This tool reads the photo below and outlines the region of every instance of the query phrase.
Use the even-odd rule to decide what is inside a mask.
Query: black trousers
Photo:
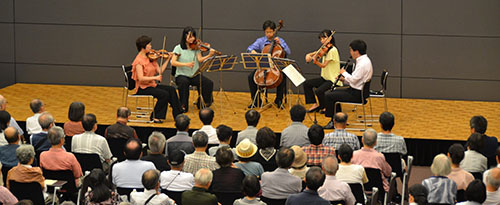
[[[331,88],[333,84],[332,82],[321,77],[317,78],[311,79],[305,81],[303,85],[304,89],[305,98],[306,104],[319,103],[320,108],[324,108],[325,106],[325,92]],[[316,102],[315,95],[318,97],[318,102]],[[314,92],[313,88],[317,88]]]
[[[361,102],[361,90],[358,90],[350,87],[346,89],[341,89],[332,91],[328,91],[325,93],[326,105],[326,110],[325,115],[328,117],[333,117],[335,113],[334,114],[334,109],[335,103],[339,101],[346,102],[352,102],[357,103]],[[337,112],[340,112],[341,110],[340,106],[337,107]]]
[[[172,107],[172,112],[174,119],[178,114],[182,113],[181,107],[177,93],[174,87],[166,85],[157,85],[157,87],[148,87],[145,89],[138,88],[137,94],[144,95],[152,95],[158,100],[155,106],[154,111],[154,118],[159,119],[165,119],[169,102]]]
[[[285,91],[286,83],[286,76],[283,76],[283,78],[282,82],[278,85],[276,93],[276,98],[274,102],[277,104],[283,102],[283,96]],[[251,99],[253,100],[257,91],[258,87],[256,83],[254,81],[254,77],[256,70],[253,70],[248,76],[248,82],[251,95]],[[256,103],[259,104],[260,104],[261,100],[260,97],[258,97]],[[282,75],[284,75],[283,72]]]
[[[212,101],[213,81],[206,77],[201,75],[197,75],[191,78],[186,76],[184,76],[180,75],[176,77],[176,83],[178,88],[180,101],[181,104],[184,108],[186,112],[188,110],[189,102],[188,104],[189,98],[189,87],[190,85],[195,86],[197,87],[198,93],[199,95],[200,91],[200,87],[202,88],[202,92],[201,94],[205,103],[205,104],[208,108],[212,103]],[[198,108],[200,105],[200,99],[198,99]],[[201,78],[201,87],[200,84],[200,76]]]

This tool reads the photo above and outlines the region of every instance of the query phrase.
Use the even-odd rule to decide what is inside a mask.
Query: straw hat
[[[249,158],[253,156],[257,151],[257,146],[254,144],[247,138],[240,142],[236,147],[236,155],[243,158]]]
[[[307,160],[307,156],[305,152],[298,146],[295,145],[290,148],[294,151],[295,156],[294,161],[292,164],[293,169],[294,168],[298,168],[302,167],[306,164]]]

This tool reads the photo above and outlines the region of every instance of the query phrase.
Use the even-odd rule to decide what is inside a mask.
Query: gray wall
[[[0,87],[16,83],[36,83],[121,86],[123,81],[119,64],[130,64],[137,52],[134,43],[138,36],[145,34],[153,37],[153,48],[162,47],[163,35],[167,35],[167,50],[172,50],[179,40],[183,26],[190,25],[196,28],[203,26],[202,38],[224,53],[238,55],[258,37],[264,35],[261,29],[263,21],[283,19],[285,26],[279,34],[286,40],[292,50],[291,58],[296,60],[307,78],[318,76],[320,70],[313,65],[304,63],[304,54],[318,48],[318,32],[326,28],[337,29],[335,36],[342,60],[348,58],[348,43],[355,39],[364,39],[368,45],[368,53],[374,65],[373,88],[379,88],[380,74],[384,68],[389,71],[388,94],[393,97],[500,101],[500,95],[490,93],[500,93],[500,58],[496,57],[500,43],[500,0],[471,1],[467,0],[398,0],[361,1],[339,0],[334,1],[316,0],[243,1],[239,0],[193,0],[173,1],[155,0],[147,1],[151,6],[138,5],[138,1],[132,0],[87,1],[61,0],[30,1],[26,0],[2,0],[0,4],[0,44],[3,48],[0,52]],[[247,72],[240,64],[234,70],[223,73],[224,89],[232,91],[247,91]],[[218,90],[219,74],[209,72],[210,77]]]

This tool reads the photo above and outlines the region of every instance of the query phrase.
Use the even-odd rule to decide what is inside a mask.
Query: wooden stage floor
[[[396,123],[393,132],[406,138],[419,139],[454,140],[466,140],[470,134],[469,121],[473,115],[484,115],[488,121],[487,135],[500,137],[500,102],[459,101],[449,100],[435,100],[388,98],[388,109],[396,116]],[[15,84],[0,90],[0,94],[8,99],[7,111],[18,121],[24,121],[28,117],[33,115],[29,107],[29,102],[35,98],[40,98],[45,104],[45,109],[53,114],[57,122],[66,122],[69,104],[74,101],[82,101],[86,107],[86,113],[94,113],[97,117],[98,123],[102,125],[109,125],[115,123],[116,110],[122,103],[122,88],[115,87],[80,86],[33,84]],[[215,102],[212,106],[216,113],[213,125],[225,124],[236,130],[243,130],[246,126],[244,114],[250,101],[250,94],[243,92],[227,92],[229,103],[224,97],[221,104],[221,96],[214,91]],[[267,126],[279,133],[291,123],[287,107],[284,111],[273,108],[264,110],[258,127]],[[171,111],[169,107],[167,118],[163,124],[130,123],[131,126],[148,127],[174,128]],[[191,128],[196,129],[202,126],[197,114],[198,110],[191,105],[188,114],[191,119]],[[380,114],[384,108],[383,98],[372,98],[373,114]],[[351,111],[353,106],[344,106],[344,111],[348,111],[350,123],[356,119]],[[317,120],[320,125],[324,125],[330,120],[317,113]],[[309,126],[313,123],[314,116],[311,114],[306,117],[305,124]],[[197,97],[197,92],[191,92],[190,103]],[[297,95],[292,95],[290,102],[297,103]],[[380,132],[380,125],[376,122],[372,127]],[[274,95],[270,94],[270,101],[274,100]],[[300,94],[301,102],[304,103],[304,97]],[[361,135],[360,131],[353,133]],[[357,111],[362,111],[360,106]]]

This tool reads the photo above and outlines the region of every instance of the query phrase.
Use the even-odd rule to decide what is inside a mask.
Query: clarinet
[[[337,77],[336,81],[334,82],[330,90],[333,90],[331,91],[335,90],[336,86],[337,88],[338,86],[337,84],[340,79],[342,75],[343,74],[339,74]],[[344,65],[342,69],[346,69],[348,65],[351,60],[351,58],[349,58],[345,65]]]

